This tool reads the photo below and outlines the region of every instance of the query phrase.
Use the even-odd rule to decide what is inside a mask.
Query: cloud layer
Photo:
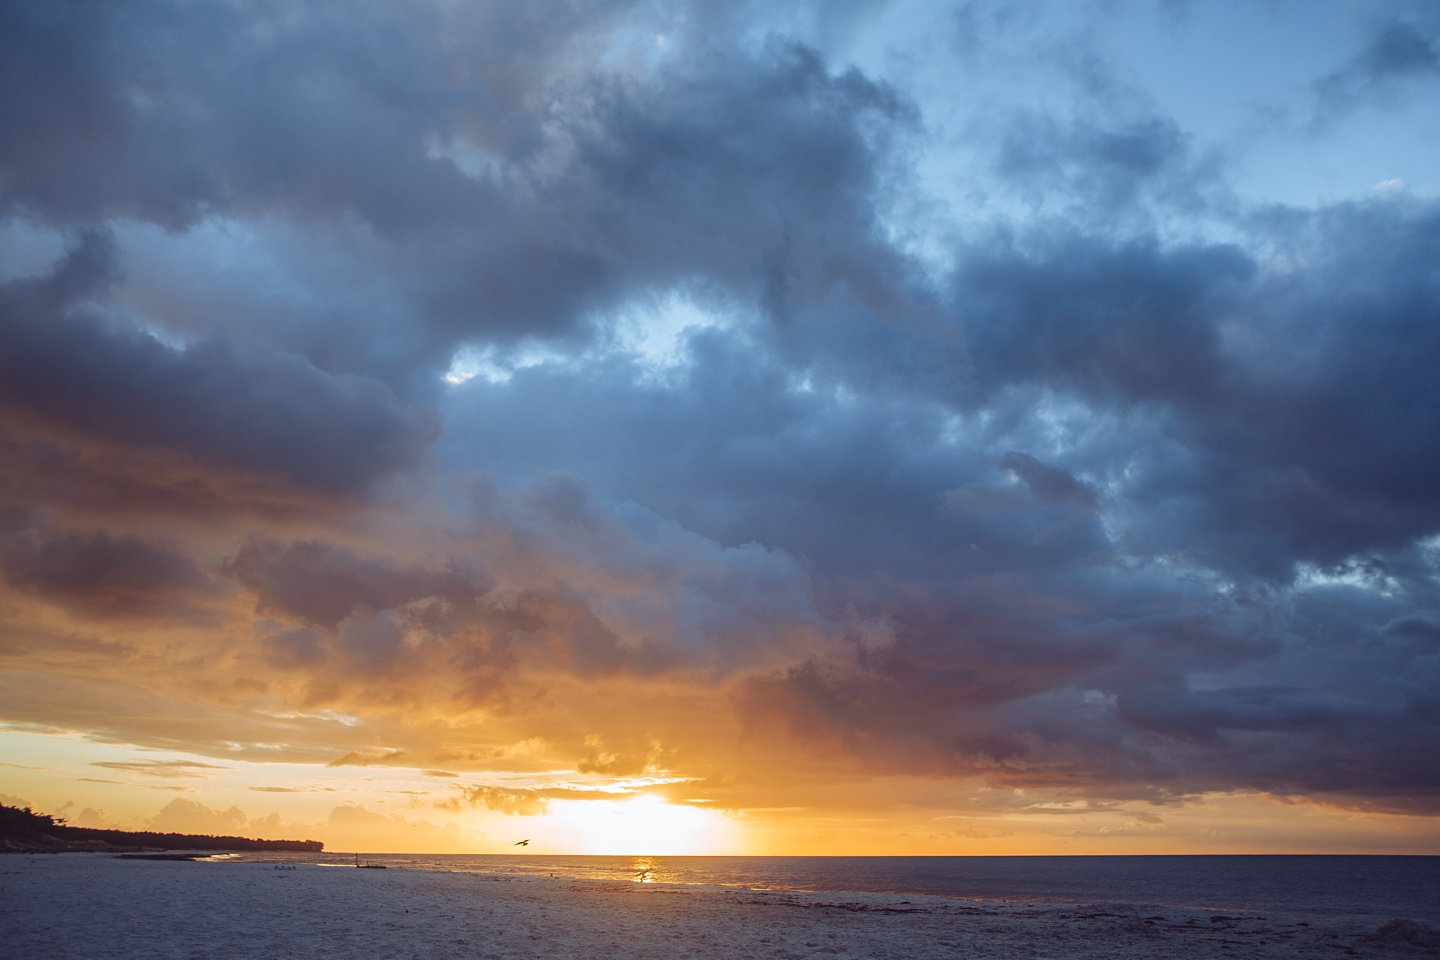
[[[1182,802],[1205,794],[1256,793],[1372,811],[1440,812],[1440,544],[1440,202],[1422,191],[1390,190],[1303,205],[1254,199],[1244,160],[1265,138],[1210,139],[1188,130],[1102,40],[1120,13],[1052,14],[1023,30],[995,3],[935,10],[910,56],[865,54],[869,33],[899,28],[885,5],[797,13],[789,20],[639,4],[153,3],[113,10],[77,3],[9,4],[0,23],[0,252],[0,576],[6,670],[0,720],[80,731],[110,742],[315,763],[393,763],[459,776],[451,803],[530,815],[575,794],[565,777],[653,777],[652,791],[736,809],[834,804],[836,783],[937,781],[1019,807],[1055,800]],[[1435,99],[1437,22],[1398,4],[1368,24],[1366,38],[1287,87],[1291,136],[1322,145],[1360,117]],[[245,815],[176,799],[156,823],[247,823]]]

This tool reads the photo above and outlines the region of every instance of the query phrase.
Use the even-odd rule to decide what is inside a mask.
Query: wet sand
[[[98,854],[0,856],[0,958],[18,960],[135,957],[196,960],[243,958],[484,958],[826,958],[1046,958],[1381,957],[1440,956],[1440,932],[1409,923],[1384,926],[1341,918],[1229,915],[1180,911],[1145,916],[1105,904],[1034,905],[871,894],[805,894],[632,883],[301,865],[289,870],[251,861],[206,863],[124,860]]]

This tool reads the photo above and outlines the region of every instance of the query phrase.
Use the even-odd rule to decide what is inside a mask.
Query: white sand
[[[52,958],[403,958],[489,960],[526,957],[593,958],[897,958],[1053,958],[1348,957],[1409,957],[1440,954],[1426,927],[1396,927],[1376,940],[1374,923],[1271,917],[1213,921],[1208,912],[1175,912],[1150,922],[1115,908],[989,904],[914,896],[759,892],[646,884],[518,878],[401,870],[363,870],[303,865],[291,871],[260,863],[186,863],[125,860],[91,854],[0,856],[0,959],[45,960]]]

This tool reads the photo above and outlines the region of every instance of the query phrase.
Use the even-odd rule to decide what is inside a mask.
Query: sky
[[[123,4],[13,0],[0,5],[0,799],[92,826],[324,840],[329,850],[645,854],[1440,853],[1440,8],[1423,0],[824,2],[137,0]]]

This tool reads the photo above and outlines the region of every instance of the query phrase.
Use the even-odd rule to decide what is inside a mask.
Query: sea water
[[[374,855],[362,860],[391,868],[593,880],[705,885],[750,889],[931,895],[962,899],[1043,904],[1089,904],[1117,911],[1186,910],[1254,914],[1278,913],[1383,920],[1402,917],[1440,925],[1440,856],[1270,855],[974,857],[648,857],[504,855]],[[250,854],[234,858],[354,866],[350,854]]]

